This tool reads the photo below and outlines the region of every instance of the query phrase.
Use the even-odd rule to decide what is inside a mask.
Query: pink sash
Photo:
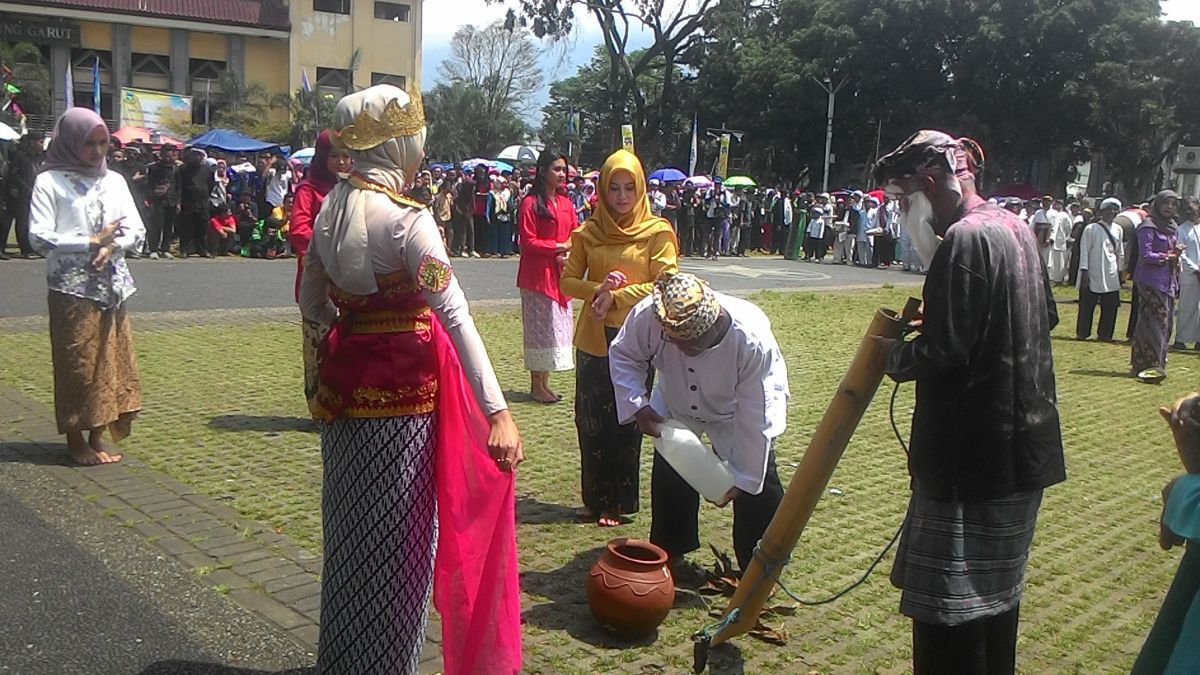
[[[443,656],[446,675],[511,675],[522,670],[521,626],[515,514],[515,475],[500,470],[486,449],[490,426],[466,380],[455,347],[438,320],[434,320],[434,339],[439,365],[439,387],[436,467],[439,533],[435,568],[434,603],[443,620]]]

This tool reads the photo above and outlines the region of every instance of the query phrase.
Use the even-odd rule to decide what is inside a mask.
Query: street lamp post
[[[847,82],[844,77],[835,87],[830,77],[826,76],[823,80],[814,79],[828,94],[826,142],[824,160],[824,174],[822,186],[822,192],[828,192],[829,186],[831,151],[833,132],[833,124],[836,92]]]

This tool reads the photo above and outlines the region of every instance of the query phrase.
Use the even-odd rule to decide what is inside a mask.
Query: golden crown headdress
[[[353,150],[366,150],[377,146],[391,139],[416,135],[426,126],[422,100],[419,92],[408,90],[410,100],[408,105],[402,107],[398,99],[393,99],[388,102],[379,119],[372,117],[365,109],[348,125],[339,131],[338,138],[341,144]]]

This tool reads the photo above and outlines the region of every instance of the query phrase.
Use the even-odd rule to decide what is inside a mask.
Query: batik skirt
[[[643,436],[636,423],[620,424],[617,418],[615,393],[609,369],[609,358],[590,355],[580,349],[577,354],[575,417],[581,456],[581,490],[584,507],[598,514],[631,514],[639,511],[639,483],[640,453]],[[610,343],[619,330],[605,326],[606,339]],[[647,391],[651,390],[653,378],[652,373],[647,379]]]
[[[319,406],[316,402],[316,397],[319,386],[319,366],[317,354],[321,343],[329,328],[318,323],[302,318],[303,359],[304,371],[304,393],[310,413],[315,418],[319,418]]]
[[[1174,308],[1174,298],[1168,294],[1144,284],[1135,284],[1134,291],[1137,295],[1137,319],[1131,339],[1131,372],[1135,375],[1147,369],[1156,368],[1166,371],[1168,345]]]
[[[141,409],[141,390],[139,373],[133,348],[131,323],[124,305],[104,310],[96,301],[51,291],[48,299],[54,385],[55,416],[59,433],[80,432],[96,428],[106,428],[115,443],[129,436],[132,423]]]
[[[322,451],[324,466],[322,500],[324,554],[318,666],[320,675],[415,674],[425,640],[437,541],[435,463],[436,416],[432,414],[373,419],[340,418],[322,426]]]
[[[521,289],[521,295],[524,347],[524,360],[526,369],[535,372],[553,372],[570,370],[574,367],[573,350],[574,317],[570,305],[564,306],[553,299],[536,291]]]

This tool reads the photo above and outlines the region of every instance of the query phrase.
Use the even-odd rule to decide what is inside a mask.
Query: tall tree
[[[461,160],[473,157],[491,157],[508,144],[525,142],[529,136],[528,126],[510,109],[503,109],[493,115],[486,108],[487,93],[483,88],[459,81],[438,85],[423,95],[424,104],[428,126],[427,153],[431,158],[443,160]]]
[[[542,86],[544,74],[537,62],[542,53],[529,30],[516,26],[508,26],[499,21],[483,28],[467,25],[460,27],[451,38],[451,56],[440,64],[439,72],[443,80],[453,83],[460,82],[478,89],[483,93],[485,108],[490,115],[509,110],[520,114],[531,110],[533,97]]]
[[[593,18],[600,28],[607,57],[607,102],[610,114],[606,117],[618,126],[607,131],[618,139],[620,119],[633,125],[640,153],[661,154],[667,141],[662,134],[669,130],[682,74],[680,67],[686,65],[685,56],[700,38],[705,17],[719,0],[693,0],[673,3],[669,9],[663,0],[510,0],[515,7],[509,11],[507,24],[529,27],[537,37],[559,39],[570,34],[578,21],[586,17]],[[639,82],[652,71],[659,71],[660,82],[654,105],[650,105]],[[646,49],[631,53],[630,37],[633,30],[646,30],[653,36],[653,43]],[[488,0],[500,5],[507,0]]]
[[[566,117],[571,111],[579,112],[583,117],[580,137],[576,140],[578,161],[584,165],[597,166],[620,144],[620,136],[614,133],[626,119],[626,115],[634,105],[634,97],[639,95],[648,107],[664,111],[659,133],[656,137],[635,134],[635,143],[641,156],[648,164],[685,163],[687,151],[686,139],[691,118],[686,107],[678,103],[691,97],[692,82],[683,79],[674,89],[677,98],[664,108],[661,98],[663,90],[662,78],[669,72],[663,65],[637,78],[634,88],[636,93],[629,96],[618,115],[610,105],[609,56],[604,46],[598,46],[591,61],[580,68],[575,75],[551,83],[549,101],[543,109],[543,120],[540,137],[547,145],[565,151],[568,146],[566,131]],[[639,51],[632,54],[635,59],[642,55]],[[679,77],[677,70],[672,75]]]

